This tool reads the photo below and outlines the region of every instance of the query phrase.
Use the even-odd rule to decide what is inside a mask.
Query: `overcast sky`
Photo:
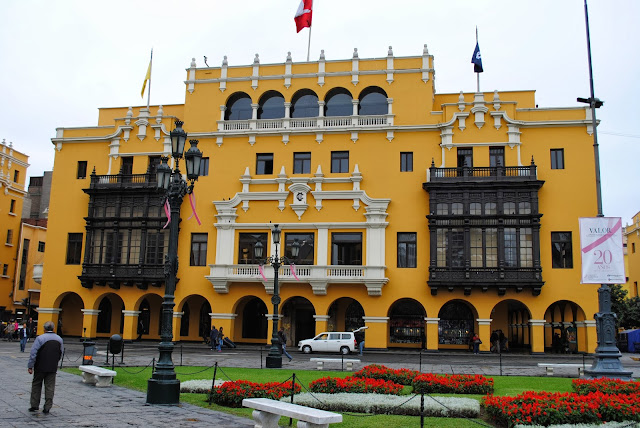
[[[53,168],[53,138],[57,127],[96,126],[99,108],[144,105],[139,93],[148,64],[150,49],[154,48],[151,104],[184,103],[186,71],[193,56],[200,67],[206,54],[209,66],[219,66],[226,54],[230,65],[248,65],[259,52],[261,64],[283,62],[290,50],[294,61],[306,61],[308,28],[296,33],[293,18],[300,0],[188,1],[125,1],[17,0],[3,2],[3,19],[0,28],[0,137],[29,156],[28,176],[37,176]],[[385,57],[390,44],[396,56],[420,56],[425,42],[435,59],[436,89],[438,93],[475,92],[476,79],[470,59],[475,45],[475,28],[477,24],[485,72],[481,76],[481,91],[535,90],[539,107],[577,106],[576,97],[590,97],[583,0],[395,0],[315,0],[310,60],[317,60],[322,48],[328,60],[349,59],[357,46],[360,58]],[[640,55],[640,0],[588,0],[596,97],[606,101],[598,113],[604,215],[622,217],[625,224],[640,210],[640,129]]]

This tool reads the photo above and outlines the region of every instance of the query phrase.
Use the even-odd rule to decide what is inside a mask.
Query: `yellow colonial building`
[[[396,58],[391,50],[382,58],[360,59],[356,49],[351,59],[327,60],[323,52],[317,62],[261,64],[258,55],[250,66],[230,66],[225,58],[220,67],[197,67],[194,59],[187,71],[184,104],[100,109],[97,126],[59,128],[52,142],[56,148],[39,320],[62,320],[63,334],[102,338],[121,331],[125,339],[135,339],[141,325],[143,338],[159,339],[161,305],[164,292],[164,258],[168,243],[164,197],[155,184],[155,167],[170,151],[169,133],[178,117],[191,139],[197,139],[204,157],[194,194],[199,226],[187,199],[183,205],[178,254],[180,260],[174,310],[174,340],[200,340],[214,324],[236,343],[267,343],[270,338],[274,268],[260,266],[256,246],[273,256],[272,229],[276,223],[283,232],[278,253],[288,258],[279,271],[281,303],[279,316],[292,345],[323,331],[348,331],[366,324],[366,343],[369,348],[419,348],[424,340],[426,350],[467,349],[472,332],[480,333],[482,351],[489,351],[491,332],[501,330],[512,348],[538,353],[551,349],[553,334],[558,334],[570,351],[594,352],[596,344],[597,285],[580,285],[578,218],[596,216],[595,174],[590,109],[584,107],[538,108],[533,90],[499,90],[483,93],[435,93],[434,60],[425,46],[420,56]]]
[[[626,286],[628,293],[627,297],[631,298],[639,296],[638,283],[640,279],[640,212],[633,216],[632,225],[626,225],[624,232],[624,240],[626,241],[625,256],[625,267],[628,279]]]
[[[14,283],[19,274],[17,267],[17,251],[20,244],[21,218],[24,199],[26,195],[25,187],[26,173],[28,165],[28,156],[14,149],[13,143],[3,140],[0,144],[0,236],[3,241],[0,245],[0,314],[3,322],[13,318],[14,303],[18,297],[14,293]]]

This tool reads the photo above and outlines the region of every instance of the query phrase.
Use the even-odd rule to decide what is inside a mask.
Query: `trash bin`
[[[95,342],[91,341],[86,341],[86,339],[83,343],[83,360],[82,364],[85,365],[93,365],[93,357],[95,353]]]
[[[113,354],[119,354],[122,350],[123,344],[123,340],[121,336],[117,334],[113,334],[115,335],[112,335],[109,341],[109,352]]]

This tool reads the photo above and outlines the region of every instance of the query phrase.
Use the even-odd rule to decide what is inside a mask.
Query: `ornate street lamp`
[[[165,293],[162,305],[161,332],[161,341],[158,347],[160,355],[151,379],[148,380],[147,403],[152,404],[176,405],[179,403],[180,383],[176,376],[172,359],[173,343],[173,327],[172,323],[178,261],[177,251],[179,234],[180,210],[184,196],[192,192],[199,175],[202,154],[197,147],[198,140],[190,140],[191,146],[184,156],[187,170],[187,175],[190,185],[184,180],[179,169],[179,161],[183,155],[187,134],[182,128],[183,121],[175,120],[176,128],[170,132],[172,147],[172,156],[175,161],[175,169],[172,171],[168,164],[168,157],[163,157],[157,168],[157,187],[166,191],[166,197],[170,207],[170,226],[168,252],[165,258],[164,272],[165,276]]]
[[[269,353],[266,359],[266,368],[282,368],[282,358],[280,342],[278,335],[279,312],[278,307],[281,301],[279,293],[279,286],[278,279],[279,269],[283,263],[290,264],[290,260],[285,257],[278,257],[278,246],[280,242],[281,231],[276,224],[272,232],[272,237],[275,248],[275,255],[263,259],[264,249],[262,244],[259,240],[254,247],[254,255],[257,260],[261,260],[260,264],[272,264],[274,271],[274,292],[271,301],[273,304],[273,319],[271,345]],[[297,239],[292,243],[291,254],[294,260],[298,257],[300,245]]]

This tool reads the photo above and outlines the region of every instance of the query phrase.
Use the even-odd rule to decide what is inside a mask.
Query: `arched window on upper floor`
[[[252,101],[249,95],[243,92],[236,92],[229,97],[226,105],[225,116],[225,120],[247,120],[252,118],[252,106],[251,108]]]
[[[370,115],[384,115],[388,113],[387,94],[381,87],[372,86],[364,89],[360,94],[358,110],[358,114],[363,116]]]
[[[312,91],[308,89],[304,89],[295,93],[292,99],[291,112],[291,118],[318,117],[318,96]]]
[[[351,116],[353,111],[353,102],[352,104],[353,96],[346,88],[337,87],[330,90],[325,97],[325,116]]]
[[[271,90],[262,95],[259,102],[258,115],[258,119],[272,119],[283,118],[285,115],[284,99],[283,95],[276,91]]]

